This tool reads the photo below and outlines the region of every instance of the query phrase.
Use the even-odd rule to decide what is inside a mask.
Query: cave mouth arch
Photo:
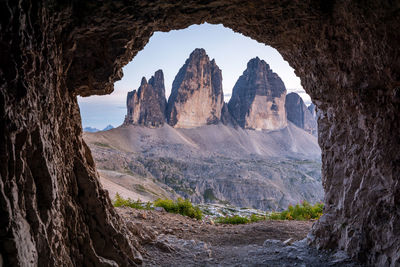
[[[3,82],[0,87],[1,143],[1,164],[0,203],[3,216],[0,221],[1,257],[6,264],[20,265],[27,262],[37,265],[131,265],[141,262],[140,248],[134,236],[123,225],[111,206],[110,201],[99,184],[90,152],[83,140],[76,95],[108,94],[113,90],[113,83],[121,77],[121,70],[148,41],[153,32],[184,28],[205,22],[223,25],[261,42],[275,47],[294,68],[322,115],[319,120],[319,138],[323,160],[323,174],[326,207],[324,216],[315,224],[309,238],[311,244],[323,248],[342,248],[351,256],[366,263],[395,266],[400,260],[400,231],[398,224],[400,214],[399,151],[400,145],[397,133],[400,128],[398,117],[400,106],[399,86],[400,74],[398,3],[369,1],[363,3],[344,1],[306,1],[286,3],[279,1],[248,2],[244,1],[154,1],[134,2],[116,1],[59,3],[45,0],[37,1],[22,0],[19,4],[9,0],[2,4],[1,35],[2,56],[0,77]]]
[[[115,199],[116,189],[109,184],[130,188],[131,192],[120,188],[123,197],[137,199],[134,192],[139,194],[142,201],[153,201],[160,197],[142,193],[145,186],[152,192],[156,188],[165,193],[157,184],[143,184],[146,177],[150,177],[179,195],[200,205],[206,202],[204,184],[217,195],[212,203],[227,202],[238,207],[250,207],[262,210],[281,210],[304,201],[314,204],[323,200],[321,177],[320,150],[316,139],[303,132],[314,134],[316,123],[313,116],[311,125],[304,126],[306,107],[297,93],[301,94],[300,79],[294,75],[294,71],[275,49],[218,25],[203,24],[176,31],[165,33],[156,32],[147,44],[124,69],[124,77],[114,84],[115,88],[111,95],[78,98],[84,133],[83,138],[90,148],[104,187],[110,194],[111,199]],[[204,85],[205,90],[215,84],[209,92],[213,103],[205,108],[220,111],[207,126],[203,125],[204,120],[195,125],[174,125],[168,122],[167,106],[174,105],[169,94],[181,70],[200,47],[205,53],[191,59],[195,62],[186,70],[197,78],[186,77],[187,81]],[[247,85],[271,95],[272,100],[259,99],[258,107],[269,111],[268,102],[275,106],[276,114],[267,118],[262,114],[260,120],[268,121],[268,125],[264,124],[256,131],[254,125],[241,125],[242,131],[237,130],[237,117],[231,120],[234,113],[228,111],[229,96],[242,75],[252,82]],[[205,119],[203,111],[208,99],[198,95],[191,96],[188,87],[184,86],[178,91],[192,100],[181,113],[194,112],[195,116],[184,119],[186,124],[189,120]],[[291,107],[301,107],[301,118],[286,116],[286,103],[290,103]],[[115,129],[109,132],[89,133],[113,125]],[[249,67],[250,62],[263,62],[267,62],[258,68]],[[155,72],[159,74],[156,86],[150,75]],[[239,184],[246,178],[247,189],[240,188]],[[244,161],[246,170],[235,167],[242,162],[239,157]],[[125,179],[115,177],[111,170],[124,175]],[[217,72],[209,73],[212,64],[216,64]],[[299,164],[294,158],[313,162]],[[249,163],[249,158],[260,160],[258,164]],[[214,152],[225,156],[225,160],[215,157]],[[201,111],[195,108],[199,101],[203,107]],[[258,83],[267,84],[268,88],[257,87]],[[282,169],[265,167],[271,165],[282,166]],[[148,145],[135,140],[148,139]],[[193,143],[196,147],[189,147],[186,139]],[[273,157],[280,157],[287,165],[280,162]],[[106,147],[112,147],[119,155],[115,154]],[[162,195],[166,198],[177,198],[173,195]],[[200,69],[206,73],[198,78]],[[132,155],[126,152],[140,154],[140,158]],[[297,96],[286,102],[287,96]],[[202,161],[214,161],[215,164],[208,164]],[[176,170],[166,172],[163,167]],[[143,181],[136,180],[138,176],[143,177]],[[249,120],[250,124],[259,117]],[[138,185],[142,190],[134,190]],[[298,131],[294,124],[303,130]],[[125,176],[128,169],[131,175]],[[141,84],[146,77],[145,86]],[[294,90],[296,94],[287,95]],[[305,176],[312,179],[304,181]],[[247,93],[250,99],[253,93]],[[156,144],[157,150],[150,144]],[[253,73],[246,76],[247,71]],[[178,142],[180,149],[176,148]]]
[[[87,126],[102,129],[108,125],[117,126],[121,125],[125,114],[126,98],[127,93],[140,87],[140,80],[144,77],[148,79],[158,70],[162,70],[164,78],[165,95],[167,100],[171,92],[173,80],[184,63],[196,48],[203,48],[210,59],[215,59],[217,66],[222,70],[222,87],[224,94],[224,101],[228,102],[238,78],[242,75],[250,59],[258,57],[266,62],[273,72],[277,73],[285,85],[288,94],[292,92],[298,93],[307,105],[312,103],[309,96],[305,92],[300,83],[300,79],[295,75],[294,71],[275,48],[256,41],[250,38],[225,27],[221,24],[215,25],[204,23],[199,25],[195,24],[183,29],[166,32],[154,32],[149,41],[127,65],[122,67],[123,77],[114,83],[114,89],[112,93],[104,95],[97,95],[86,97],[78,97],[83,129]]]

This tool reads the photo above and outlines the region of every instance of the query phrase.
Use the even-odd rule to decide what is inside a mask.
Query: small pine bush
[[[322,216],[324,204],[322,203],[317,203],[313,206],[308,203],[307,201],[304,201],[299,204],[294,205],[296,206],[289,205],[288,209],[281,212],[273,212],[268,215],[268,218],[272,220],[303,220],[318,219]]]
[[[154,202],[154,206],[157,207],[162,207],[168,212],[179,214],[200,220],[202,219],[203,215],[201,210],[197,207],[193,206],[191,202],[190,201],[186,199],[178,198],[178,200],[174,201],[170,199],[158,199]]]

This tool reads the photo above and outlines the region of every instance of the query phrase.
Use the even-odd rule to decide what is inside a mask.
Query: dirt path
[[[264,221],[243,225],[214,225],[208,222],[194,220],[180,215],[163,212],[134,210],[129,208],[118,208],[119,213],[124,217],[128,225],[133,225],[137,229],[142,229],[143,240],[142,244],[145,249],[144,266],[357,266],[349,262],[345,254],[341,252],[334,255],[318,251],[308,247],[303,239],[307,236],[313,222],[307,221]],[[290,239],[287,243],[281,242]]]

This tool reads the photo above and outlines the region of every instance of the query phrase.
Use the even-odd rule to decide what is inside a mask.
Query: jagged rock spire
[[[151,126],[156,127],[164,125],[165,119],[166,102],[165,93],[164,78],[162,70],[157,70],[148,83],[145,77],[142,78],[140,86],[138,90],[134,90],[128,93],[127,98],[127,114],[124,122],[125,126],[129,124]]]
[[[251,129],[257,129],[276,130],[287,126],[287,122],[285,110],[285,101],[286,89],[284,84],[278,75],[272,71],[266,62],[257,57],[250,60],[247,65],[247,68],[239,78],[233,89],[232,96],[228,104],[229,110],[233,117],[241,127]]]
[[[173,82],[171,94],[168,100],[167,113],[166,113],[169,124],[175,127],[190,128],[219,122],[221,118],[221,112],[223,105],[222,76],[221,71],[214,60],[210,60],[204,49],[195,49],[179,71]]]

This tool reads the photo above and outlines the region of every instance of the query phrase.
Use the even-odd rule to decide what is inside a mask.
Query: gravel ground
[[[243,225],[226,225],[214,224],[210,221],[197,221],[180,215],[157,211],[146,211],[127,208],[117,208],[118,211],[135,232],[142,236],[142,244],[145,251],[144,256],[144,266],[360,266],[351,262],[345,253],[341,251],[335,252],[317,250],[307,246],[305,239],[312,225],[313,221],[264,221]]]

